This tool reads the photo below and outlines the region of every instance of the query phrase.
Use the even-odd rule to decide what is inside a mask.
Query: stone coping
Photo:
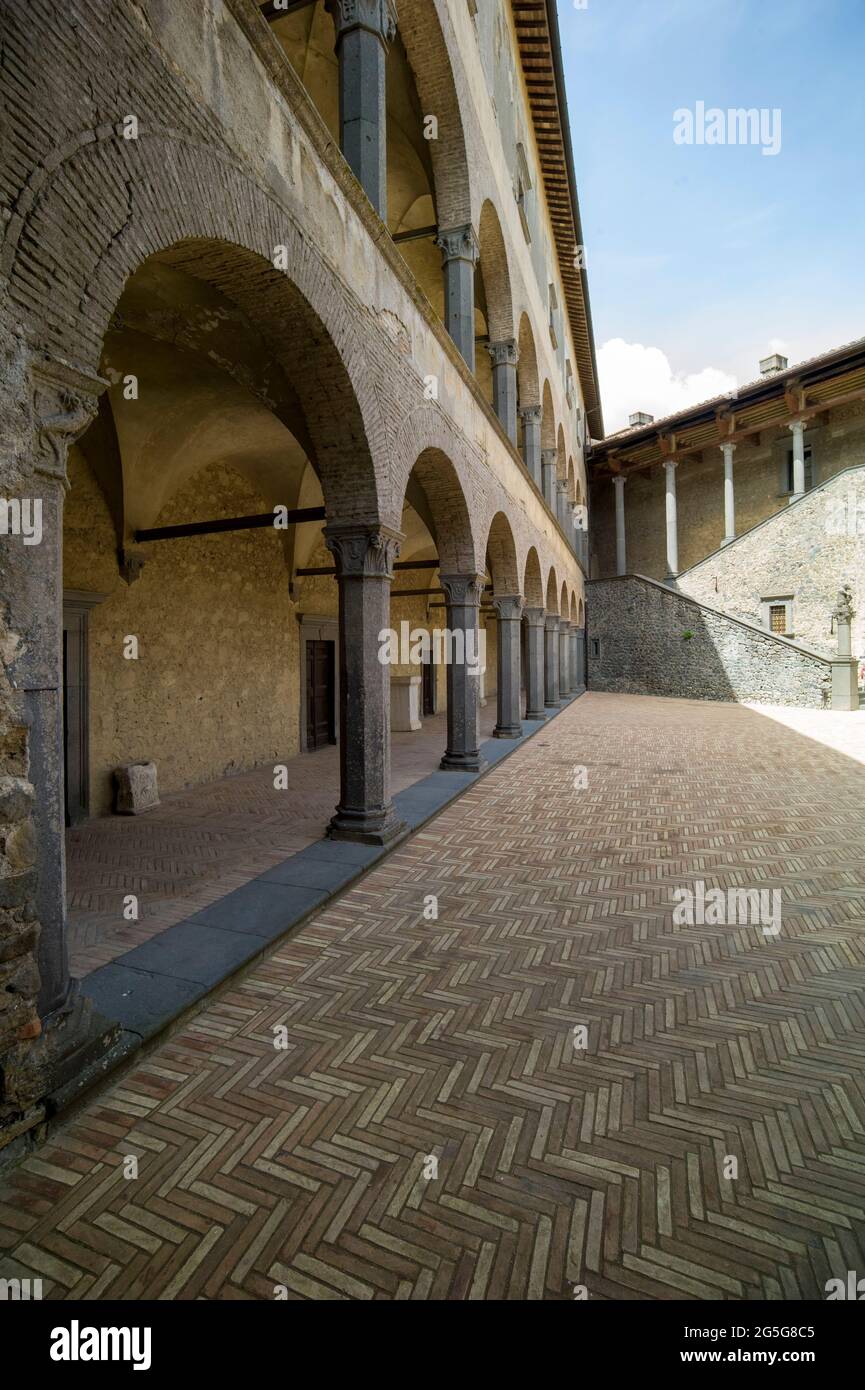
[[[137,1053],[199,1010],[212,992],[246,970],[309,917],[356,882],[398,846],[539,731],[584,693],[584,687],[541,720],[523,720],[523,734],[514,740],[489,739],[481,744],[481,755],[486,764],[481,772],[435,771],[394,796],[394,804],[407,829],[404,835],[385,847],[322,839],[83,978],[79,987],[102,1016],[117,1023],[122,1031],[120,1045],[111,1051],[110,1071],[133,1059]],[[78,1079],[68,1094],[55,1094],[49,1101],[52,1115],[80,1098],[110,1072],[104,1064],[90,1077]]]

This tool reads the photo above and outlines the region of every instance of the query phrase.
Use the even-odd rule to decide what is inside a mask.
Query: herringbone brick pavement
[[[584,1284],[591,1299],[822,1299],[827,1278],[865,1272],[865,772],[861,766],[743,707],[589,693],[500,766],[83,1109],[7,1178],[0,1191],[1,1267],[43,1279],[46,1298],[308,1299],[563,1299]],[[784,922],[776,937],[755,926],[674,925],[673,889],[702,880],[709,886],[779,888]],[[438,919],[423,914],[428,894],[438,897]],[[578,1027],[588,1029],[584,1050],[574,1047]]]

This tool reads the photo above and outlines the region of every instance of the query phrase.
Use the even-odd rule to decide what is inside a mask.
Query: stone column
[[[544,497],[550,510],[555,512],[555,495],[556,473],[559,452],[555,449],[542,450],[541,458],[542,466],[542,489]]]
[[[32,367],[32,395],[35,436],[32,475],[22,483],[22,490],[41,506],[42,538],[38,545],[24,547],[21,537],[4,537],[3,597],[8,605],[8,627],[17,639],[11,674],[22,703],[24,723],[29,727],[29,779],[36,791],[33,819],[36,864],[35,907],[40,927],[38,963],[41,980],[38,1011],[43,1019],[66,1006],[70,991],[66,931],[63,685],[63,593],[62,562],[64,497],[68,487],[66,468],[68,449],[96,415],[99,396],[108,383],[50,361]]]
[[[541,464],[541,433],[542,409],[540,405],[521,408],[519,412],[523,421],[523,455],[526,468],[538,488],[542,487]]]
[[[386,117],[386,63],[388,47],[395,37],[397,16],[394,0],[326,0],[326,7],[333,16],[336,32],[336,48],[339,66],[340,141],[343,154],[381,219],[387,221]]]
[[[510,596],[493,596],[493,605],[497,614],[497,723],[493,733],[496,738],[517,738],[522,735],[520,673],[522,597],[518,595]]]
[[[667,580],[674,579],[678,573],[677,503],[676,490],[676,476],[677,460],[667,459],[664,463],[666,479],[666,532]]]
[[[788,502],[793,502],[805,494],[805,470],[804,421],[799,420],[790,424],[789,428],[793,435],[793,492]]]
[[[471,224],[439,232],[436,242],[443,253],[445,326],[471,371],[475,373],[475,320],[474,299],[475,269],[479,255],[479,244]]]
[[[511,339],[488,345],[488,349],[493,365],[493,401],[495,412],[510,440],[515,444],[517,440],[517,376],[518,348],[515,340]]]
[[[556,516],[563,531],[567,534],[567,508],[568,504],[567,491],[567,481],[559,479],[556,483]]]
[[[482,574],[440,574],[440,583],[445,594],[447,626],[452,634],[464,633],[464,651],[451,650],[447,655],[447,748],[439,766],[444,770],[481,771],[486,765],[479,753],[479,676],[483,663],[479,649],[479,610],[484,580]]]
[[[622,475],[616,475],[613,479],[615,498],[616,563],[616,575],[624,575],[627,571],[626,536],[624,498],[624,489],[627,479]]]
[[[574,691],[578,692],[585,687],[585,674],[583,668],[583,641],[584,635],[582,630],[572,626],[570,637],[571,645],[571,667]]]
[[[541,608],[525,608],[525,615],[527,626],[527,670],[526,677],[527,699],[526,720],[543,720],[547,717],[544,709],[545,693],[545,610]]]
[[[566,500],[566,522],[565,529],[571,548],[576,555],[578,552],[577,530],[576,515],[576,504],[569,499]]]
[[[570,625],[568,621],[560,618],[559,633],[559,654],[560,692],[562,696],[569,696],[573,691],[573,684],[570,667]]]
[[[560,704],[559,641],[559,619],[557,615],[546,614],[545,622],[545,708],[550,709],[558,708]]]
[[[733,470],[735,443],[725,443],[720,446],[724,461],[724,500],[725,534],[721,545],[728,545],[736,538],[735,523],[735,507]]]
[[[339,592],[340,799],[327,831],[330,838],[373,844],[388,844],[406,829],[396,815],[390,796],[390,669],[379,657],[382,646],[381,634],[390,627],[390,591],[394,563],[399,551],[399,534],[381,525],[334,522],[324,527],[325,544],[334,556]]]

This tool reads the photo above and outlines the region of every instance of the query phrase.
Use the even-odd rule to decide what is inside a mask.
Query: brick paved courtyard
[[[865,777],[861,764],[748,708],[588,693],[458,800],[56,1130],[0,1187],[1,1271],[43,1277],[46,1298],[271,1299],[279,1286],[293,1299],[563,1299],[582,1283],[591,1298],[822,1299],[825,1281],[865,1267]],[[777,937],[752,926],[673,925],[673,890],[703,880],[710,886],[779,888],[784,922]],[[424,898],[438,895],[438,920],[424,919]],[[574,790],[574,768],[587,767],[588,787]],[[587,1027],[586,1050],[575,1051],[573,1029]],[[138,1157],[138,1178],[124,1176],[127,1156]],[[273,1046],[278,1026],[287,1028],[287,1050]]]
[[[142,817],[101,817],[67,831],[67,879],[71,974],[80,978],[205,907],[309,845],[322,839],[339,797],[339,751],[336,745],[286,760],[288,787],[275,791],[271,765],[215,781],[164,798],[160,806]],[[392,734],[392,792],[396,794],[436,769],[447,742],[445,714],[425,718],[421,731]],[[496,721],[495,697],[480,710],[481,736],[489,738]],[[123,898],[128,892],[138,895],[140,918],[134,922],[123,920]]]

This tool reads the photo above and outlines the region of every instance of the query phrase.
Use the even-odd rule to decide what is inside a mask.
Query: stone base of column
[[[669,573],[664,576],[664,583],[666,584],[676,586],[678,578],[678,573]]]
[[[722,541],[721,544],[722,547],[726,546],[732,543],[737,538],[734,536],[725,536]]]
[[[355,811],[338,807],[327,828],[327,838],[382,846],[392,844],[408,833],[408,827],[398,816],[394,807],[390,806],[380,811]]]
[[[440,770],[446,771],[450,770],[468,772],[480,772],[487,769],[489,763],[478,753],[473,754],[469,753],[459,754],[444,753],[439,765]]]
[[[24,1149],[33,1139],[26,1134],[61,1110],[109,1071],[128,1046],[122,1039],[119,1025],[98,1012],[90,999],[80,993],[78,981],[72,981],[69,993],[63,1006],[42,1020],[42,1034],[23,1051],[19,1066],[13,1053],[5,1057],[3,1069],[4,1109],[9,1111],[0,1122],[0,1151],[17,1139]]]
[[[522,736],[522,723],[499,726],[497,725],[493,731],[493,738],[510,739],[514,739]]]
[[[838,657],[831,660],[831,672],[832,678],[830,707],[834,710],[850,711],[859,709],[860,705],[858,686],[858,663],[856,659]]]
[[[539,710],[527,710],[525,716],[525,721],[537,721],[544,722],[547,718],[547,713],[543,708]]]

